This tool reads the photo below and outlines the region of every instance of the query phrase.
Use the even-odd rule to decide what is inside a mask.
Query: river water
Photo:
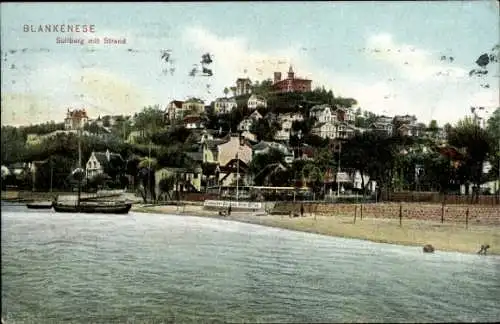
[[[419,247],[407,247],[309,234],[209,218],[133,213],[126,215],[59,214],[49,211],[29,211],[23,206],[2,205],[2,316],[9,323],[149,323],[288,322],[449,322],[500,321],[500,257],[440,252],[425,255]]]

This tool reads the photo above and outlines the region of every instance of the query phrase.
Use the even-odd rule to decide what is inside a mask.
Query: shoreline
[[[199,206],[187,206],[183,207],[169,206],[148,206],[134,205],[131,211],[149,214],[166,214],[180,216],[206,217],[296,231],[335,237],[364,240],[379,243],[422,247],[426,244],[432,244],[437,251],[454,252],[476,254],[482,244],[488,244],[492,247],[488,251],[488,255],[500,255],[500,226],[471,225],[467,230],[462,224],[447,223],[443,224],[434,221],[420,220],[406,220],[400,228],[399,220],[391,218],[369,218],[357,219],[355,224],[352,216],[320,216],[306,215],[302,217],[292,217],[281,215],[264,215],[258,212],[234,212],[229,216],[220,216],[216,210],[206,210]]]

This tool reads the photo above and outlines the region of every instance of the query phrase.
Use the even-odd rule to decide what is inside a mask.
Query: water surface
[[[2,316],[11,323],[126,323],[283,322],[446,322],[500,321],[500,258],[438,251],[434,254],[423,254],[420,247],[408,247],[316,235],[208,218],[132,213],[125,215],[58,214],[51,211],[31,211],[24,207],[2,205]]]

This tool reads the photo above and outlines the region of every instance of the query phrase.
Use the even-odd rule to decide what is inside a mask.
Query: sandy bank
[[[135,205],[132,210],[137,212],[171,214],[187,215],[218,218],[261,225],[332,236],[368,240],[383,243],[422,246],[426,244],[431,244],[439,251],[453,251],[467,253],[476,253],[482,244],[488,244],[492,247],[487,253],[500,255],[500,226],[470,225],[467,230],[463,224],[444,223],[419,220],[405,220],[400,228],[398,219],[370,218],[357,218],[355,224],[352,216],[316,216],[306,215],[305,217],[291,218],[287,216],[262,216],[252,212],[234,212],[228,217],[220,217],[216,211],[205,210],[200,206],[153,206]]]

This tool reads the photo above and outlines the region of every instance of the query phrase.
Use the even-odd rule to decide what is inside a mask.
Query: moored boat
[[[28,209],[51,209],[53,206],[53,202],[51,201],[37,201],[39,202],[35,202],[27,203],[26,205]]]
[[[56,212],[69,213],[92,213],[115,214],[127,214],[130,210],[133,204],[129,203],[101,203],[98,202],[94,203],[86,203],[74,204],[54,203],[53,207]]]

